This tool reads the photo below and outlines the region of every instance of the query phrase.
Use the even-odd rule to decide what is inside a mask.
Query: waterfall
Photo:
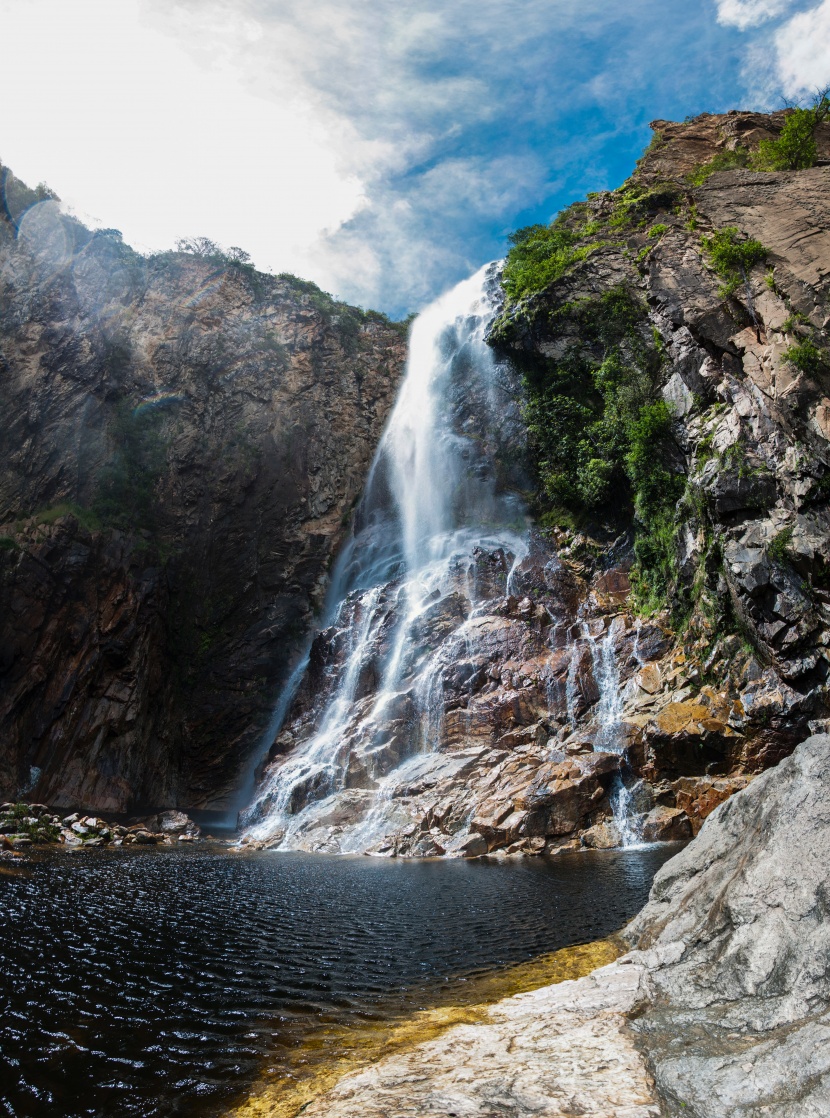
[[[602,640],[598,642],[587,623],[583,623],[583,633],[590,645],[594,674],[599,693],[595,716],[599,730],[594,740],[594,750],[624,754],[624,746],[621,733],[621,720],[623,704],[623,695],[615,649],[615,640],[620,627],[624,625],[622,617],[614,617]],[[609,798],[614,822],[620,835],[623,848],[643,845],[638,815],[632,792],[625,783],[621,774],[616,774]],[[637,641],[640,635],[637,628]]]
[[[249,837],[288,849],[303,847],[308,828],[331,818],[331,849],[343,852],[368,848],[396,825],[394,790],[423,768],[424,758],[439,749],[443,716],[443,672],[449,668],[456,637],[460,648],[467,639],[465,626],[476,610],[475,580],[470,577],[478,549],[502,550],[511,563],[508,585],[518,562],[527,554],[527,519],[522,500],[499,481],[500,452],[512,426],[520,428],[510,376],[486,344],[484,335],[495,312],[496,266],[489,265],[432,304],[413,324],[406,372],[397,401],[373,461],[352,534],[335,567],[326,612],[335,637],[347,646],[333,683],[315,711],[312,732],[285,757],[274,762],[242,820]],[[437,609],[454,611],[455,635],[432,653],[423,637]]]

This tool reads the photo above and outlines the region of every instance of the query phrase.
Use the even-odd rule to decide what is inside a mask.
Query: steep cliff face
[[[528,552],[482,549],[459,567],[454,585],[425,608],[411,650],[412,665],[394,705],[384,708],[370,738],[339,743],[349,754],[345,790],[327,798],[307,787],[290,810],[308,812],[299,841],[308,848],[336,851],[381,795],[389,832],[370,843],[378,852],[423,855],[545,851],[691,836],[716,806],[787,754],[826,719],[830,601],[830,351],[826,332],[830,305],[830,124],[817,125],[819,164],[797,171],[764,172],[750,169],[759,145],[780,136],[788,114],[729,113],[681,123],[655,122],[655,140],[627,184],[569,208],[552,225],[519,232],[503,273],[504,304],[489,333],[490,343],[523,374],[524,414],[538,483]],[[337,691],[359,619],[353,607],[314,644],[310,670],[272,753],[273,773],[314,734],[323,700]],[[376,703],[396,612],[394,586],[387,589],[389,620],[367,643],[354,697],[355,718]],[[411,700],[425,664],[431,664],[428,748]],[[419,749],[422,755],[393,793],[389,809],[385,774]]]
[[[92,233],[4,171],[0,235],[0,383],[4,417],[0,437],[0,797],[24,793],[53,804],[123,812],[139,807],[224,807],[267,722],[276,691],[324,593],[328,567],[344,532],[396,390],[405,350],[405,332],[382,317],[337,303],[308,283],[263,275],[226,257],[175,253],[146,258],[134,253],[114,231]]]
[[[830,349],[830,126],[818,125],[819,165],[798,171],[758,172],[745,167],[760,142],[778,137],[786,114],[729,113],[678,124],[655,121],[655,142],[620,191],[595,195],[562,216],[564,260],[552,281],[510,298],[491,338],[524,368],[540,468],[539,506],[567,565],[588,589],[588,613],[603,612],[590,597],[608,562],[603,541],[624,530],[635,545],[627,562],[641,606],[650,607],[670,646],[645,665],[626,654],[630,622],[621,617],[610,640],[629,680],[619,717],[633,770],[659,791],[663,802],[687,812],[695,831],[706,813],[750,775],[775,763],[827,717],[830,521],[827,502],[830,455]],[[561,462],[544,423],[565,407],[574,407],[576,437],[556,429]],[[631,431],[621,450],[605,444],[609,424]],[[609,632],[608,615],[594,623]]]

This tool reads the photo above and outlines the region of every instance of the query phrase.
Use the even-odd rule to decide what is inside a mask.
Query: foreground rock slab
[[[435,1041],[346,1077],[332,1090],[304,1109],[303,1114],[317,1118],[387,1118],[414,1115],[455,1115],[459,1118],[532,1115],[550,1117],[585,1115],[625,1118],[658,1118],[660,1110],[646,1064],[626,1018],[640,996],[642,969],[613,963],[585,979],[566,982],[498,1002],[483,1023],[455,1027]]]

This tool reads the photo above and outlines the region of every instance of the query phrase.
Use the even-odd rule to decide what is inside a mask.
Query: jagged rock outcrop
[[[349,1118],[367,1115],[443,1113],[478,1116],[507,1113],[562,1118],[567,1115],[692,1118],[821,1118],[830,1106],[830,948],[826,865],[830,839],[830,736],[811,737],[775,769],[765,773],[710,815],[697,838],[657,873],[649,903],[624,932],[635,950],[584,978],[544,988],[496,1003],[481,1022],[456,1026],[438,1038],[349,1075],[304,1109],[316,1118]]]
[[[0,228],[0,387],[3,409],[0,458],[0,797],[28,794],[53,805],[105,811],[226,807],[273,708],[276,691],[324,593],[328,568],[343,535],[397,388],[405,350],[404,332],[382,316],[349,308],[294,278],[266,276],[227,256],[174,253],[142,258],[112,230],[89,232],[46,195],[29,191],[3,168]]]

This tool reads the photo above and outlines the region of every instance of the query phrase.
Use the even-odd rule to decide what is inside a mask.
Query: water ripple
[[[279,1051],[295,1048],[324,1025],[385,1018],[429,1005],[455,991],[462,997],[464,978],[571,944],[605,936],[622,925],[644,902],[653,874],[671,850],[656,848],[624,853],[599,853],[515,863],[405,862],[265,853],[241,855],[203,848],[165,851],[106,850],[43,855],[22,874],[0,878],[0,1113],[19,1118],[91,1118],[216,1114],[268,1065],[280,1068]]]

